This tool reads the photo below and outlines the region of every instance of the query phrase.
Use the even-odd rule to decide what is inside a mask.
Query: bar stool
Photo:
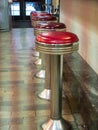
[[[34,30],[35,30],[36,27],[38,29],[37,24],[41,22],[42,23],[52,22],[53,23],[53,22],[57,22],[57,18],[54,16],[53,15],[50,16],[49,15],[46,15],[46,16],[37,16],[37,17],[34,17],[32,18],[32,24],[33,24]],[[45,70],[42,69],[41,71],[36,74],[36,76],[37,78],[45,78]],[[43,57],[43,54],[39,54],[39,56],[40,58],[34,62],[34,64],[39,65],[40,64],[45,65],[42,63],[43,62],[42,60],[45,60],[41,58]],[[45,27],[44,27],[45,30]],[[42,25],[40,24],[40,25]],[[34,33],[36,35],[36,34]],[[35,32],[35,31],[34,31]]]
[[[34,18],[40,16],[50,16],[52,15],[45,11],[31,11],[30,14],[31,24],[34,28],[33,22],[34,24],[33,19]],[[41,59],[39,59],[39,60],[35,62],[35,64],[40,65],[41,65]],[[34,55],[35,57],[39,57],[39,52],[36,52],[35,50]]]
[[[47,32],[40,34],[36,37],[36,48],[39,52],[50,55],[50,76],[51,94],[51,99],[50,114],[51,112],[49,120],[42,125],[43,130],[70,130],[71,128],[71,126],[69,122],[65,120],[62,116],[62,79],[63,59],[63,55],[66,54],[71,53],[78,50],[78,42],[79,40],[76,34],[69,32],[61,32],[55,31],[57,32]]]
[[[31,22],[33,17],[42,16],[47,16],[45,15],[51,16],[51,14],[45,11],[32,11],[30,12],[30,16]]]
[[[40,72],[45,69],[45,87],[43,91],[42,89],[42,91],[38,96],[43,99],[50,100],[50,95],[51,91],[50,86],[50,70],[49,72],[50,68],[50,56],[48,55],[43,54],[42,62],[45,62],[43,67],[42,70],[36,74],[37,78],[38,76],[39,78]],[[66,31],[66,25],[64,23],[52,22],[39,22],[35,27],[34,32],[36,36],[41,33],[51,31]],[[44,68],[45,65],[47,67]]]

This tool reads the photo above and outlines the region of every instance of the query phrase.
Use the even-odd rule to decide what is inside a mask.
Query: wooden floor
[[[43,100],[38,97],[38,94],[43,90],[45,86],[44,87],[45,80],[43,79],[36,78],[35,75],[41,68],[41,66],[36,66],[33,61],[36,61],[36,57],[34,57],[34,49],[35,39],[34,35],[33,28],[15,28],[17,29],[13,29],[9,32],[0,32],[0,130],[42,130],[41,125],[49,118],[50,114],[50,101]],[[76,130],[87,130],[82,127],[80,128],[81,124],[83,124],[83,122],[81,116],[76,110],[73,114],[67,99],[66,97],[62,98],[63,102],[62,107],[63,105],[62,117],[71,123],[73,129]],[[76,116],[77,118],[74,117]]]

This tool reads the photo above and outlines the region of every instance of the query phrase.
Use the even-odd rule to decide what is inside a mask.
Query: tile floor
[[[34,62],[37,58],[33,56],[34,52],[34,48],[35,40],[34,33],[32,28],[15,28],[17,29],[13,29],[9,32],[0,32],[0,130],[42,130],[41,125],[44,122],[49,118],[50,114],[50,101],[43,100],[38,97],[38,95],[44,88],[45,79],[39,79],[35,77],[36,72],[40,70],[42,68],[39,66],[34,65]],[[65,119],[71,123],[74,130],[79,130],[78,124],[75,118],[74,117],[76,113],[77,115],[79,124],[81,121],[82,123],[81,115],[77,112],[73,114],[69,104],[67,98],[63,98],[63,105],[62,103],[63,108],[62,115]],[[85,130],[82,127],[81,130]]]

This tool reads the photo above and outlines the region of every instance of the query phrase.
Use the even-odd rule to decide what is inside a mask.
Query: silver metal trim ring
[[[34,20],[36,21],[32,20],[31,23],[33,27],[37,26],[35,25],[41,22],[57,22],[57,20],[55,20],[47,21],[49,20],[45,21],[38,21]]]
[[[49,31],[66,31],[66,28],[57,29],[53,28],[55,29],[48,29],[44,28],[46,29],[42,28],[34,28],[34,34],[35,36],[39,34],[40,33],[46,32]]]
[[[36,41],[35,48],[36,46],[36,50],[42,53],[48,54],[52,54],[59,55],[71,53],[78,50],[79,46],[78,42],[73,44],[66,44],[68,45],[62,44],[58,44],[60,45],[56,44],[57,45],[52,44],[42,44]]]

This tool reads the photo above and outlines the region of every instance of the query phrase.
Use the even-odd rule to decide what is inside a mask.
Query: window
[[[36,11],[36,9],[34,7],[34,3],[32,2],[25,2],[26,6],[26,16],[29,16],[31,11]]]
[[[20,16],[20,3],[18,2],[13,2],[13,4],[11,4],[11,15],[14,16]]]

